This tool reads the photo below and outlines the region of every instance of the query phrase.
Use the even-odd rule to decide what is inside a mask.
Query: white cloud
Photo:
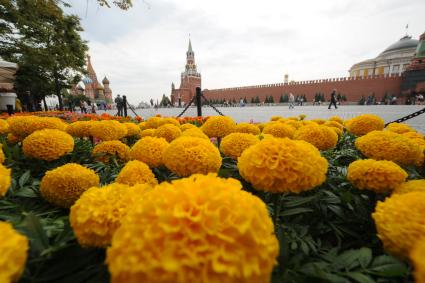
[[[128,11],[116,9],[99,8],[94,1],[73,0],[75,6],[72,11],[80,16],[85,30],[83,37],[88,40],[93,64],[99,77],[108,76],[114,93],[126,94],[132,104],[160,97],[164,93],[169,96],[171,82],[179,86],[180,74],[184,67],[188,38],[190,32],[198,66],[203,78],[203,88],[216,88],[282,82],[284,73],[289,73],[291,79],[299,80],[346,76],[349,68],[356,62],[376,56],[389,45],[404,35],[404,26],[409,23],[409,33],[417,38],[425,29],[425,19],[421,13],[425,8],[424,0],[348,0],[344,1],[326,0],[317,1],[307,0],[288,1],[278,0],[184,0],[135,0],[135,7]]]

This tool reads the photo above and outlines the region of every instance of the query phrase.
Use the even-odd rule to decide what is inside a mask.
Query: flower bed
[[[393,124],[385,128],[382,119],[373,115],[361,115],[346,122],[336,116],[328,120],[299,117],[272,117],[271,121],[263,124],[236,123],[229,117],[192,118],[152,117],[145,121],[104,115],[83,115],[64,112],[51,112],[32,115],[27,113],[9,118],[0,119],[0,229],[0,282],[80,282],[213,283],[360,282],[425,282],[425,195],[424,136],[404,124]]]

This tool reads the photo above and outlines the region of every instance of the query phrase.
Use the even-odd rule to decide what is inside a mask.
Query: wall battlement
[[[259,88],[280,87],[293,85],[297,85],[299,86],[304,85],[308,85],[324,83],[333,82],[339,82],[354,81],[363,80],[378,79],[382,79],[401,78],[402,75],[398,74],[394,74],[390,75],[381,75],[369,76],[347,77],[333,78],[302,81],[295,81],[287,83],[278,83],[258,85],[235,87],[215,89],[210,90],[206,89],[208,91],[229,91],[246,89]]]
[[[268,84],[238,87],[215,89],[206,89],[203,91],[205,96],[210,99],[227,100],[227,101],[235,99],[237,101],[243,97],[250,101],[253,97],[259,97],[262,102],[267,97],[273,96],[274,101],[278,102],[281,96],[292,92],[295,96],[300,95],[305,95],[308,101],[312,101],[317,93],[323,93],[328,100],[329,96],[333,89],[336,89],[341,95],[345,95],[348,101],[353,102],[357,102],[363,96],[367,96],[373,94],[380,100],[385,94],[400,96],[401,88],[402,75],[395,74],[393,75],[383,75],[360,77],[347,77],[300,81],[296,82]]]

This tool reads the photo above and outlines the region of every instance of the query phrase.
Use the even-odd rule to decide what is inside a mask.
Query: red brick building
[[[180,86],[177,90],[173,82],[172,84],[171,97],[171,101],[172,105],[181,105],[186,104],[191,101],[196,92],[196,87],[201,87],[201,74],[197,72],[197,67],[195,63],[195,59],[194,54],[192,47],[191,41],[189,38],[189,43],[188,50],[186,53],[186,62],[185,71],[181,73],[181,79]]]
[[[280,98],[291,93],[295,96],[305,96],[308,102],[312,102],[318,93],[323,94],[328,101],[331,91],[335,89],[350,102],[358,102],[362,96],[366,97],[373,94],[379,102],[385,95],[395,96],[401,99],[407,94],[419,92],[424,88],[425,80],[425,32],[421,37],[415,53],[410,64],[404,73],[347,77],[306,81],[288,82],[286,78],[284,83],[280,83],[237,87],[217,89],[204,89],[203,93],[206,98],[211,100],[228,101],[239,101],[244,98],[249,102],[254,98],[258,97],[262,103],[267,98],[273,97],[274,102],[279,102]],[[186,69],[181,76],[181,83],[179,89],[175,89],[173,83],[171,98],[173,104],[177,105],[179,101],[186,105],[191,100],[195,93],[195,88],[201,85],[201,76],[196,70],[196,66],[194,62],[194,54],[192,50],[191,42],[189,40],[189,48],[187,52],[187,60]]]

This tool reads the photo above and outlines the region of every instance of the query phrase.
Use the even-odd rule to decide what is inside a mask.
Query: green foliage
[[[321,152],[329,162],[327,181],[313,190],[298,194],[287,194],[277,195],[256,190],[240,176],[235,160],[225,156],[218,176],[237,178],[243,185],[244,189],[261,198],[268,206],[280,244],[280,253],[277,259],[278,264],[273,273],[272,283],[319,283],[323,282],[346,283],[373,283],[412,282],[410,266],[385,253],[377,235],[371,216],[377,201],[383,199],[386,195],[378,195],[354,188],[346,179],[347,166],[353,161],[363,157],[354,147],[354,136],[344,133],[335,149]],[[113,158],[106,164],[96,161],[92,153],[93,146],[90,140],[75,139],[75,148],[72,153],[54,162],[44,162],[26,158],[19,145],[8,145],[3,138],[1,141],[6,158],[5,164],[12,169],[13,175],[12,185],[5,198],[0,199],[0,220],[11,222],[13,226],[27,236],[31,243],[29,258],[21,282],[43,283],[50,282],[109,282],[109,277],[105,263],[105,249],[83,249],[77,243],[68,219],[69,210],[57,208],[44,201],[39,192],[40,180],[46,171],[70,162],[78,163],[93,169],[100,177],[102,185],[112,183],[123,165]],[[152,169],[159,182],[173,180],[180,178],[167,169],[162,167]],[[423,173],[414,168],[408,168],[411,177],[423,178]]]
[[[111,2],[121,9],[126,10],[132,7],[132,0],[115,0]],[[112,1],[104,0],[97,0],[101,6],[105,6],[109,8],[110,8],[110,2]]]
[[[77,16],[64,14],[62,7],[63,2],[58,0],[37,1],[19,0],[4,0],[0,6],[0,16],[3,20],[0,36],[6,40],[0,40],[0,56],[10,61],[18,63],[19,67],[16,80],[16,87],[18,95],[23,103],[30,110],[34,110],[39,102],[47,95],[56,94],[59,99],[59,106],[62,110],[62,99],[61,90],[70,88],[70,84],[79,79],[78,73],[84,72],[85,60],[85,54],[88,49],[87,45],[81,38],[80,33],[83,29]]]

